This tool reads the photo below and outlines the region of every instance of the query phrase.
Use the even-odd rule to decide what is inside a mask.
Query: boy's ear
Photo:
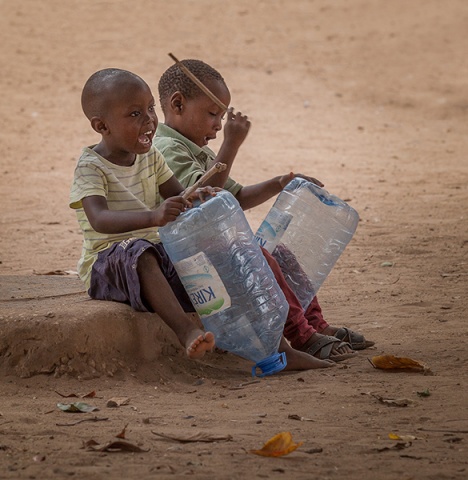
[[[181,92],[177,91],[172,94],[172,95],[169,101],[170,110],[176,115],[180,115],[185,107],[185,98],[184,96]]]
[[[90,121],[91,123],[92,128],[98,133],[102,135],[106,135],[109,131],[107,126],[103,119],[99,117],[95,116],[96,117],[92,117]]]

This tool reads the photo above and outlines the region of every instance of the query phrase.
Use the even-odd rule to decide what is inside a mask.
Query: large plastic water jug
[[[295,293],[304,309],[306,309],[354,234],[360,217],[355,210],[342,200],[316,185],[296,176],[281,192],[255,235],[257,242],[271,253],[279,263],[289,285]]]
[[[233,195],[226,191],[220,191],[216,196],[185,211],[174,221],[159,229],[161,240],[206,330],[214,332],[217,347],[255,362],[251,374],[261,376],[268,375],[282,370],[286,365],[285,355],[277,353],[289,307],[286,299],[256,241],[242,209]]]

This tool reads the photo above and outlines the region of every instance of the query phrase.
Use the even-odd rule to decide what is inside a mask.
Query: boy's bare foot
[[[287,365],[284,370],[287,371],[307,370],[311,369],[326,368],[336,366],[336,363],[331,360],[322,360],[308,354],[291,348],[291,351],[285,351],[287,361]]]
[[[215,345],[215,340],[213,332],[206,332],[198,333],[198,330],[196,336],[187,342],[186,350],[188,357],[192,359],[196,359],[200,358],[204,356],[206,352],[212,351]]]
[[[286,356],[287,364],[284,370],[305,370],[323,368],[336,366],[334,362],[330,360],[322,360],[306,353],[293,349],[283,336],[278,349],[280,353],[284,352]]]

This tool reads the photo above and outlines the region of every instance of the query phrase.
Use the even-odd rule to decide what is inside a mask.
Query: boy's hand
[[[251,124],[247,116],[239,112],[234,113],[233,109],[232,107],[227,110],[226,121],[224,127],[224,141],[229,143],[230,147],[238,148],[242,144],[246,137],[249,131]]]
[[[297,174],[292,173],[294,172],[290,172],[289,174],[281,176],[279,181],[282,188],[283,188],[292,180],[297,177],[303,178],[304,179],[320,187],[324,187],[324,184],[318,180],[312,177],[307,176],[299,173]]]
[[[206,201],[208,197],[212,197],[216,196],[216,192],[221,191],[222,189],[218,187],[204,186],[206,187],[201,187],[195,190],[187,199],[190,202],[196,199],[198,199],[202,202]]]
[[[187,201],[181,196],[176,196],[166,199],[154,212],[154,226],[163,226],[170,222],[174,221],[181,213],[185,211],[187,207],[191,206],[191,203]]]
[[[207,186],[196,189],[187,199],[183,199],[182,195],[171,197],[165,200],[154,212],[154,226],[163,226],[170,222],[174,221],[182,213],[188,208],[192,207],[192,201],[198,199],[202,202],[206,201],[207,197],[211,197],[216,196],[216,192],[223,190],[216,187]]]

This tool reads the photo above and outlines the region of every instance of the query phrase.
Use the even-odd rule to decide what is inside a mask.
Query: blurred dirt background
[[[468,243],[468,5],[465,0],[374,0],[176,1],[0,0],[0,49],[2,61],[0,117],[0,187],[2,195],[0,269],[0,479],[202,478],[389,479],[465,479],[468,475],[467,317]],[[200,58],[221,71],[232,92],[232,105],[252,118],[252,128],[233,169],[233,177],[245,185],[293,170],[320,178],[330,192],[348,201],[362,217],[354,238],[318,294],[329,323],[359,329],[377,345],[332,369],[279,375],[253,381],[249,362],[218,352],[194,363],[185,359],[170,331],[154,315],[136,314],[125,306],[89,301],[74,272],[81,248],[81,234],[67,200],[74,167],[82,148],[98,141],[79,107],[82,84],[96,69],[120,67],[141,75],[157,93],[158,78],[170,64],[169,51],[181,58]],[[387,353],[419,360],[430,368],[428,374],[374,370],[367,358]],[[275,434],[289,430],[295,442],[304,442],[295,452],[277,459],[250,454]],[[90,439],[104,446],[119,436],[142,451],[111,452],[91,451]],[[83,401],[100,409],[89,413],[74,414],[62,412],[56,404]],[[273,202],[245,213],[255,231]],[[156,435],[189,436],[201,432],[208,441],[183,443]]]

